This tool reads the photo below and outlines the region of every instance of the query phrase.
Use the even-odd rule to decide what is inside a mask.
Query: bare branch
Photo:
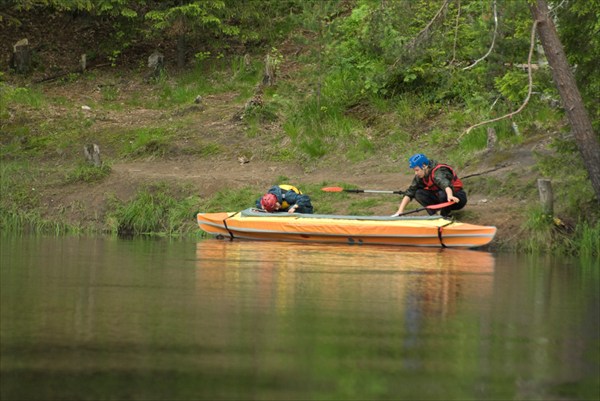
[[[475,62],[468,66],[463,68],[463,70],[467,70],[472,68],[476,65],[481,61],[488,57],[491,53],[494,47],[497,34],[498,22],[496,6],[496,0],[494,0],[493,5],[494,20],[495,24],[494,29],[492,42],[489,49],[487,53],[479,59],[475,61]]]
[[[562,0],[560,4],[559,4],[554,7],[549,7],[549,13],[553,16],[554,16],[557,10],[563,7],[563,5],[568,1],[566,0]]]
[[[521,112],[525,107],[528,103],[532,93],[533,84],[532,75],[531,61],[535,42],[535,37],[536,27],[539,21],[535,20],[533,24],[531,30],[531,40],[529,53],[528,58],[528,79],[529,83],[527,96],[522,105],[515,111],[500,117],[485,121],[481,122],[470,127],[457,138],[458,142],[464,135],[469,133],[473,129],[477,127],[504,119],[509,118]]]
[[[442,15],[444,11],[447,7],[450,0],[444,0],[444,2],[440,8],[434,16],[424,28],[406,45],[406,49],[410,52],[428,38],[433,24]],[[399,57],[392,66],[392,68],[396,66],[400,61]]]

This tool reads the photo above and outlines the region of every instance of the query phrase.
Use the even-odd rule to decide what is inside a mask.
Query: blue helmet
[[[409,167],[412,169],[416,167],[421,167],[424,165],[428,165],[429,163],[429,159],[423,154],[415,154],[409,158]]]

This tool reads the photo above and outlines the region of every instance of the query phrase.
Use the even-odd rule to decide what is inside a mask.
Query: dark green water
[[[0,395],[2,400],[75,400],[288,399],[503,400],[587,400],[600,398],[600,344],[599,340],[600,268],[598,261],[492,254],[479,251],[313,245],[205,240],[198,243],[100,238],[54,238],[1,238],[1,302]]]

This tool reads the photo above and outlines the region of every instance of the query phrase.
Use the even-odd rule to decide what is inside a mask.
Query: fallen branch
[[[34,81],[34,83],[40,83],[52,81],[70,74],[80,74],[84,72],[85,71],[80,68],[79,69],[60,73],[49,77],[44,78]],[[112,64],[110,63],[104,63],[102,64],[98,64],[94,66],[88,67],[87,66],[87,70],[109,66]]]
[[[461,177],[461,179],[471,178],[471,177],[483,175],[506,167],[510,165],[511,164],[504,164],[495,168],[471,174]]]
[[[538,21],[534,21],[531,31],[531,41],[529,54],[528,59],[528,77],[529,83],[528,92],[526,98],[523,103],[516,111],[512,112],[500,117],[481,122],[471,126],[466,131],[459,135],[456,141],[458,142],[464,135],[469,133],[473,129],[480,126],[494,122],[496,122],[506,118],[509,118],[521,112],[525,107],[528,103],[532,93],[533,84],[532,77],[531,59],[532,57],[535,40],[535,34],[536,28]]]

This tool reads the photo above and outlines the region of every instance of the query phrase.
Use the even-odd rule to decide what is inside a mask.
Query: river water
[[[468,250],[315,245],[217,240],[184,241],[71,237],[49,238],[39,237],[2,237],[1,244],[0,396],[2,400],[83,400],[286,399],[501,400],[584,400],[600,398],[600,344],[599,340],[600,268],[598,260],[523,256]]]

